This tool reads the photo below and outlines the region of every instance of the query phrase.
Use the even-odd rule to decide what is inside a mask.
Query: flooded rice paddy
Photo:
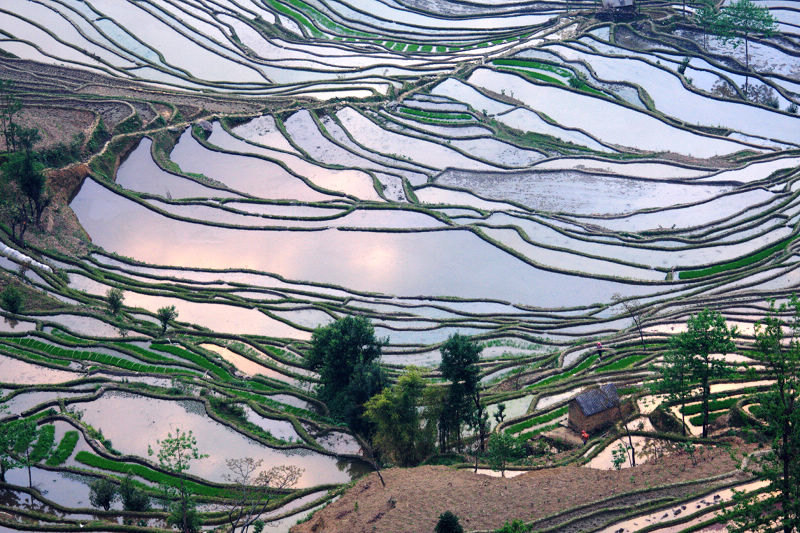
[[[332,497],[330,490],[368,471],[359,440],[329,419],[313,398],[314,376],[303,361],[314,329],[346,315],[366,316],[386,343],[382,362],[393,371],[416,364],[436,380],[440,344],[456,331],[471,336],[484,347],[480,368],[493,429],[528,435],[565,422],[561,410],[574,395],[599,382],[639,387],[654,357],[638,350],[632,313],[642,319],[647,342],[658,346],[700,308],[714,306],[749,335],[768,297],[786,298],[799,286],[795,241],[800,213],[798,170],[800,81],[796,12],[773,2],[784,35],[751,43],[747,93],[743,52],[693,31],[603,23],[562,4],[525,8],[514,2],[291,2],[209,3],[60,1],[16,3],[0,15],[0,50],[27,59],[72,66],[156,88],[284,102],[245,117],[138,102],[130,109],[151,109],[115,174],[87,176],[68,205],[93,245],[74,259],[37,249],[26,273],[18,255],[0,256],[0,269],[60,302],[55,311],[6,313],[0,323],[0,382],[7,416],[47,416],[57,426],[54,447],[76,426],[85,429],[62,465],[33,471],[44,497],[68,508],[87,508],[89,478],[64,468],[85,468],[93,475],[110,475],[109,467],[79,461],[78,452],[154,466],[147,448],[177,429],[192,431],[207,458],[192,464],[190,474],[211,482],[224,481],[225,459],[249,456],[304,469],[298,488],[310,489],[269,515],[280,532]],[[770,383],[750,375],[731,383],[715,383],[711,393],[725,395]],[[123,290],[125,308],[118,317],[107,313],[104,296],[111,287]],[[173,305],[179,316],[160,332],[156,310]],[[629,531],[655,522],[661,511],[614,526]],[[587,466],[610,468],[611,447],[605,448]],[[638,402],[641,415],[650,414],[661,397]],[[602,360],[594,355],[597,338],[610,348]],[[9,482],[25,486],[23,470],[14,469]],[[503,404],[506,421],[493,419]],[[749,363],[735,353],[728,362]]]

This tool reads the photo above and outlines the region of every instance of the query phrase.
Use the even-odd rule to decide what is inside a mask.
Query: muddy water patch
[[[30,384],[48,384],[59,383],[74,380],[80,378],[83,374],[54,369],[19,360],[0,354],[0,381],[7,383],[21,384],[25,385]]]

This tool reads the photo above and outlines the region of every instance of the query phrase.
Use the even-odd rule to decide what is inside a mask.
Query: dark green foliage
[[[376,447],[386,459],[400,466],[415,466],[433,451],[435,436],[435,420],[424,420],[424,416],[418,411],[426,385],[424,380],[417,371],[412,370],[402,376],[394,386],[388,387],[370,399],[365,405],[365,416],[375,427],[373,441]]]
[[[157,309],[157,317],[161,325],[161,336],[165,335],[170,321],[177,320],[178,314],[174,305],[170,306],[167,306]]]
[[[38,434],[38,438],[31,453],[31,460],[33,463],[37,463],[43,460],[50,455],[54,442],[55,426],[48,424],[40,428]]]
[[[141,128],[142,124],[141,119],[137,113],[135,113],[129,117],[125,120],[117,124],[114,130],[114,134],[124,134],[133,132]]]
[[[109,312],[113,315],[117,315],[120,313],[124,299],[124,294],[122,290],[118,288],[114,287],[109,289],[106,295]]]
[[[502,528],[498,529],[495,533],[527,533],[532,530],[532,526],[527,525],[522,521],[518,519],[515,519],[511,522],[505,522]]]
[[[366,318],[348,316],[324,327],[317,328],[312,335],[312,346],[307,358],[310,368],[319,372],[321,382],[317,390],[320,399],[327,404],[333,417],[346,422],[355,432],[368,433],[369,427],[362,417],[364,404],[384,387],[385,378],[379,365],[382,343],[374,336],[374,329]]]
[[[104,510],[108,511],[113,503],[118,497],[116,487],[114,483],[106,479],[100,479],[90,483],[90,494],[89,496],[91,504],[95,507],[103,508]]]
[[[503,478],[507,463],[518,458],[522,455],[522,451],[516,439],[509,433],[501,432],[499,433],[494,433],[490,436],[488,446],[488,454],[487,458],[490,466],[493,470],[499,470]]]
[[[22,307],[22,295],[15,285],[10,285],[2,292],[2,307],[7,311],[11,313],[16,314],[20,312]]]
[[[450,382],[442,407],[439,419],[439,439],[441,451],[445,451],[455,442],[461,445],[461,437],[462,425],[470,422],[476,407],[473,399],[478,392],[479,370],[477,364],[480,359],[481,346],[471,341],[465,336],[454,334],[445,343],[441,349],[442,360],[439,369],[443,377]]]
[[[103,122],[102,118],[100,118],[96,127],[87,143],[87,148],[90,153],[97,153],[111,137]]]
[[[463,527],[460,525],[458,517],[450,511],[446,511],[439,516],[439,520],[435,529],[435,533],[463,533]]]
[[[119,494],[124,510],[131,511],[141,512],[149,510],[150,506],[150,497],[133,482],[132,475],[128,473],[120,484],[119,490]]]
[[[768,531],[781,530],[785,533],[791,533],[800,527],[800,300],[792,296],[789,307],[785,304],[777,307],[773,301],[765,318],[755,324],[755,343],[759,353],[756,358],[766,366],[770,378],[775,381],[769,391],[759,395],[760,405],[758,416],[765,422],[765,434],[771,441],[772,450],[757,462],[757,474],[769,482],[764,495],[756,497],[752,494],[739,494],[734,497],[735,505],[725,518],[734,522],[728,529],[733,532]],[[787,321],[781,317],[790,309],[794,315]],[[790,331],[788,343],[784,337],[784,331]]]
[[[76,161],[80,160],[83,154],[83,145],[85,140],[85,136],[82,132],[74,135],[72,140],[68,145],[64,143],[60,143],[44,150],[39,151],[38,155],[41,162],[47,167],[51,167],[56,168],[65,166]]]
[[[63,464],[69,457],[72,453],[79,439],[79,435],[77,431],[71,430],[72,431],[67,431],[57,447],[45,463],[49,466],[57,466]]]
[[[689,317],[686,331],[674,336],[670,339],[671,353],[688,371],[689,380],[685,381],[683,385],[685,390],[690,382],[699,382],[701,390],[701,399],[703,418],[703,437],[707,437],[710,387],[710,380],[726,374],[726,366],[724,361],[711,357],[712,353],[725,355],[736,348],[731,338],[736,334],[736,328],[728,328],[725,320],[720,313],[705,309],[699,313]],[[674,394],[680,394],[678,385],[676,385]],[[665,366],[669,363],[665,355]]]

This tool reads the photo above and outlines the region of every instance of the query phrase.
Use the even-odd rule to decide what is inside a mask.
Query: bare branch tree
[[[229,471],[222,477],[228,482],[235,486],[232,491],[231,505],[227,509],[227,515],[232,531],[239,530],[243,533],[247,533],[250,526],[259,519],[269,507],[275,497],[285,491],[294,487],[299,480],[304,470],[298,466],[283,465],[275,466],[267,470],[260,470],[263,460],[250,457],[236,459],[226,459],[226,465]]]
[[[625,311],[632,320],[640,336],[642,348],[646,349],[645,339],[644,341],[642,322],[643,314],[642,307],[639,301],[635,299],[626,299],[617,293],[612,296],[612,301],[622,306]]]

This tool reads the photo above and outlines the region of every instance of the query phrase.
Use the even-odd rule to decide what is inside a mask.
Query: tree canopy
[[[434,450],[436,420],[427,419],[419,410],[426,385],[418,370],[413,369],[400,377],[396,384],[383,390],[368,401],[365,406],[365,416],[375,427],[373,442],[375,446],[386,459],[400,466],[415,466]]]
[[[724,318],[720,313],[705,309],[696,315],[690,316],[687,322],[687,330],[674,336],[670,340],[670,346],[674,353],[675,357],[684,359],[688,368],[691,381],[699,382],[701,391],[702,417],[702,436],[707,438],[707,433],[709,418],[709,409],[710,381],[715,378],[724,375],[727,367],[723,359],[712,357],[713,353],[724,355],[734,350],[735,346],[732,339],[736,332],[736,327],[729,328]]]
[[[479,403],[478,389],[479,377],[479,369],[477,365],[482,347],[475,343],[465,336],[454,334],[444,344],[441,349],[442,360],[439,368],[443,377],[450,382],[447,394],[444,400],[439,420],[440,446],[443,450],[449,447],[454,438],[460,445],[462,425],[475,422],[477,427],[483,423],[483,419],[476,421],[475,412]]]
[[[383,343],[376,338],[373,327],[366,318],[360,317],[348,316],[326,326],[317,328],[312,335],[311,346],[307,359],[310,368],[318,372],[320,376],[320,384],[317,390],[318,395],[328,406],[332,415],[336,418],[346,422],[355,431],[362,433],[368,432],[368,426],[362,417],[364,404],[384,387],[385,379],[379,363]]]

